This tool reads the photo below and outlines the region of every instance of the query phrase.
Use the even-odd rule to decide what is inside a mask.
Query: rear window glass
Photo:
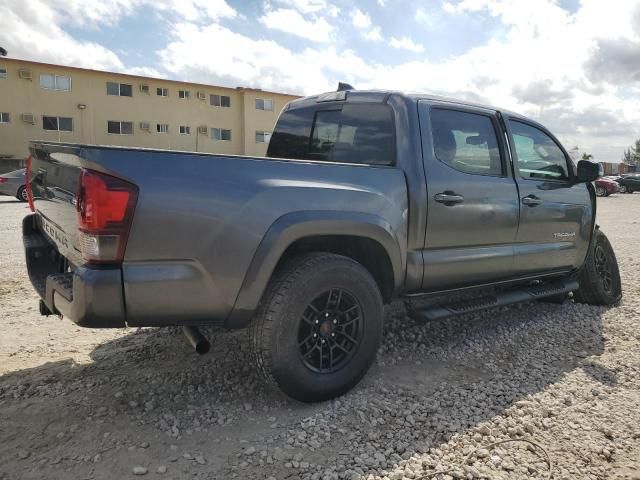
[[[390,106],[379,104],[347,104],[341,108],[320,110],[316,107],[303,108],[284,112],[279,119],[269,145],[267,156],[278,158],[287,158],[361,164],[390,165],[395,163],[395,154],[393,116]]]

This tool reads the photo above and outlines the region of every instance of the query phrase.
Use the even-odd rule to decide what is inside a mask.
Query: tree
[[[625,164],[632,165],[640,166],[640,138],[634,142],[635,143],[623,152],[622,160]]]
[[[640,166],[640,139],[636,140],[634,145],[630,149],[630,159],[631,163]]]
[[[584,160],[591,160],[595,157],[591,154],[589,154],[585,152],[584,154],[583,152],[581,159]]]
[[[622,161],[623,159],[623,163],[627,164],[631,164],[632,162],[632,158],[631,149],[629,148],[624,151]]]

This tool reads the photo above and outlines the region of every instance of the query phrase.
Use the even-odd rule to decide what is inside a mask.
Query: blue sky
[[[342,79],[359,88],[381,88],[441,94],[502,106],[537,118],[554,130],[569,149],[576,144],[602,161],[618,161],[624,149],[640,135],[640,2],[633,0],[411,0],[226,0],[0,0],[0,42],[12,57],[230,86],[249,86],[305,95],[330,90]]]

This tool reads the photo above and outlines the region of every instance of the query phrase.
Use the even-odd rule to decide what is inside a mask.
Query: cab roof
[[[343,91],[329,92],[305,97],[294,100],[289,103],[289,108],[299,108],[315,104],[334,101],[339,102],[361,102],[374,103],[378,102],[383,103],[392,95],[396,95],[413,102],[424,101],[432,103],[443,103],[455,106],[476,108],[493,112],[498,111],[511,117],[527,120],[531,122],[538,123],[523,115],[504,109],[484,104],[442,96],[428,94],[412,93],[389,90],[347,90]]]

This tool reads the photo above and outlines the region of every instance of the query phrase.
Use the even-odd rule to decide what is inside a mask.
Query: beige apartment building
[[[4,58],[0,58],[0,159],[25,158],[28,153],[27,147],[30,140],[42,140],[141,147],[258,156],[265,155],[269,139],[279,112],[295,96],[243,87],[233,88],[175,81]]]

